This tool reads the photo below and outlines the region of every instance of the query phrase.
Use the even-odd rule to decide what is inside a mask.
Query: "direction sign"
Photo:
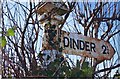
[[[62,34],[62,38],[61,38],[62,40],[60,45],[61,45],[62,48],[63,46],[63,52],[67,54],[82,55],[80,56],[90,57],[97,58],[99,60],[106,60],[111,59],[115,52],[111,44],[103,40],[98,39],[89,37],[87,36],[81,35],[83,34],[71,33],[66,33],[66,32]]]

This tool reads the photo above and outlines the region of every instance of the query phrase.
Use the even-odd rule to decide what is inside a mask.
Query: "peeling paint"
[[[112,58],[115,52],[115,51],[111,44],[103,40],[98,39],[89,37],[87,36],[85,36],[81,34],[74,33],[70,33],[64,32],[62,35],[61,40],[62,38],[62,41],[60,45],[61,45],[61,48],[62,46],[64,50],[62,51],[67,54],[71,54],[78,55],[86,57],[91,57],[95,58],[99,60],[108,60]],[[85,49],[83,50],[77,48],[77,46],[78,45],[80,44],[77,44],[77,45],[75,44],[79,42],[76,41],[78,41],[81,40],[85,42],[86,40],[88,43],[87,47],[88,46],[90,49],[89,45],[90,47],[89,43],[91,43],[91,42],[95,44],[95,51],[86,51]],[[64,37],[67,37],[68,39],[69,40],[65,40]],[[72,44],[72,46],[70,46],[71,44],[70,43],[75,43],[74,44]],[[71,42],[71,39],[75,41],[73,41]],[[67,43],[65,47],[65,44],[64,43]],[[69,44],[68,46],[68,41],[69,43]]]

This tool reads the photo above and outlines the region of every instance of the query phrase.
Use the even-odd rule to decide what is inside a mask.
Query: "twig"
[[[95,74],[106,71],[114,69],[120,67],[120,64],[119,64],[115,66],[113,66],[109,68],[102,69],[95,72],[93,73]]]
[[[107,42],[108,40],[109,42],[109,39],[115,35],[120,32],[120,30],[118,30],[118,31],[108,36]]]
[[[54,77],[54,76],[60,68],[61,66],[64,62],[65,61],[67,60],[65,58],[60,64],[56,71],[53,73],[52,77]]]

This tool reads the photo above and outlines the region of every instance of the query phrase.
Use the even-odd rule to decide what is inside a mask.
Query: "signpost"
[[[44,34],[42,44],[42,49],[41,51],[43,52],[40,52],[46,55],[44,56],[43,57],[45,61],[42,63],[45,65],[49,64],[49,63],[55,59],[56,59],[56,55],[61,54],[58,50],[59,48],[58,40],[59,34],[59,27],[63,21],[63,15],[67,13],[68,11],[68,9],[65,3],[63,2],[54,2],[56,3],[52,2],[46,2],[44,3],[39,7],[38,8],[36,11],[39,15],[40,14],[39,20],[41,25],[43,26],[45,30],[44,29]],[[60,1],[62,0],[58,0]]]
[[[69,54],[80,55],[86,57],[91,57],[95,58],[99,60],[106,60],[111,59],[115,52],[113,48],[110,43],[107,42],[102,40],[89,37],[85,36],[81,35],[83,34],[69,33],[63,32],[63,34],[61,36],[61,40],[62,40],[60,44],[60,47],[64,49],[61,51],[67,54]],[[39,6],[36,12],[41,15],[40,20],[41,24],[44,26],[45,30],[43,40],[42,47],[43,53],[47,53],[46,50],[49,51],[54,50],[58,51],[59,46],[58,41],[59,43],[58,39],[60,34],[57,33],[59,33],[58,28],[59,30],[59,25],[60,25],[63,19],[62,20],[62,15],[66,14],[66,13],[68,10],[66,6],[64,5],[66,4],[60,3],[55,3],[49,2],[51,3],[44,3],[40,8]]]
[[[63,47],[63,52],[67,54],[69,54],[80,55],[86,57],[91,57],[95,58],[99,60],[106,60],[111,59],[115,52],[113,48],[110,43],[107,42],[102,40],[89,37],[85,36],[81,35],[83,34],[72,33],[68,33],[64,32],[62,35],[61,40],[62,38],[61,45],[62,49]]]

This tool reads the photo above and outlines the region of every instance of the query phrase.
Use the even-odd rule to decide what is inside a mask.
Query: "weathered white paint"
[[[111,44],[103,40],[93,38],[86,36],[81,35],[83,34],[72,33],[68,33],[64,32],[62,35],[61,39],[62,39],[61,43],[61,47],[63,47],[63,52],[67,54],[82,55],[80,56],[91,57],[99,59],[97,60],[102,60],[111,59],[113,56],[115,52]]]

